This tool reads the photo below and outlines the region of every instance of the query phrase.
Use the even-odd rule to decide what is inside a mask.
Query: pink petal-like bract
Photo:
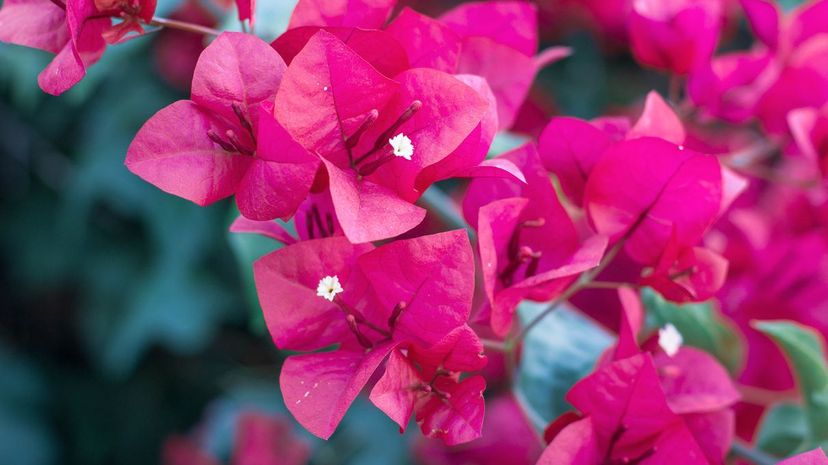
[[[358,27],[365,29],[381,29],[391,12],[395,4],[395,0],[299,0],[291,16],[288,29],[306,26]]]
[[[704,155],[659,139],[646,137],[618,143],[607,150],[592,170],[585,189],[585,204],[592,225],[598,233],[610,236],[612,240],[626,238],[626,250],[632,258],[641,263],[655,264],[674,233],[679,246],[693,246],[719,214],[722,198],[722,178],[720,165],[715,157]]]
[[[789,459],[781,461],[778,465],[824,465],[828,464],[828,458],[825,453],[820,447],[816,449],[805,453],[803,453]]]
[[[232,465],[307,465],[310,455],[310,447],[293,433],[292,425],[283,418],[278,418],[252,412],[244,412],[239,417],[232,461]]]
[[[339,350],[334,352],[324,352],[290,356],[283,364],[280,375],[280,384],[285,404],[299,423],[309,431],[320,438],[327,439],[331,436],[351,404],[395,345],[391,343],[383,343],[373,347],[368,353]]]

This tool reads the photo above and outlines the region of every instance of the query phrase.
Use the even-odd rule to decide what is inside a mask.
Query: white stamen
[[[402,133],[399,133],[388,141],[393,149],[393,154],[397,157],[401,157],[409,161],[410,161],[414,152],[414,148],[411,139]]]
[[[669,323],[659,330],[659,337],[658,342],[660,346],[668,356],[672,357],[678,352],[683,343],[683,338],[681,334],[674,325]]]
[[[326,276],[319,281],[317,288],[317,296],[321,297],[329,301],[333,301],[336,295],[344,291],[339,281],[338,277],[334,275],[335,276]]]

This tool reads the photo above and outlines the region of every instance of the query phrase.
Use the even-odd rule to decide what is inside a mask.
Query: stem
[[[669,82],[668,98],[672,101],[674,105],[680,105],[681,94],[682,78],[677,75],[671,75]]]
[[[527,335],[529,331],[547,316],[554,311],[557,306],[566,301],[579,291],[588,286],[614,259],[622,249],[627,239],[638,226],[636,222],[630,229],[609,251],[597,267],[584,273],[576,282],[571,285],[542,312],[526,325],[515,338],[507,342],[507,346],[511,351]]]
[[[799,398],[797,391],[793,389],[779,391],[766,389],[740,384],[737,387],[742,397],[743,402],[755,405],[764,406],[768,406],[777,402],[794,400]]]
[[[584,283],[582,288],[587,289],[618,289],[624,287],[630,287],[634,285],[628,283],[620,282],[598,281],[592,281],[594,282]]]
[[[736,456],[746,459],[754,463],[754,465],[776,465],[778,461],[776,458],[756,449],[751,448],[750,446],[740,441],[737,440],[733,442],[731,449],[731,453]]]
[[[170,28],[198,34],[217,36],[222,33],[218,30],[192,23],[159,17],[154,17],[148,24],[154,26]]]
[[[507,352],[507,348],[505,343],[501,341],[494,340],[482,338],[480,338],[482,344],[485,349],[500,352]]]

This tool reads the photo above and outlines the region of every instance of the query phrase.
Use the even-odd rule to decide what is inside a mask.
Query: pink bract
[[[459,381],[459,373],[480,370],[486,362],[478,336],[465,325],[471,309],[474,269],[470,245],[465,232],[461,230],[393,242],[375,249],[370,246],[353,246],[343,237],[298,242],[262,258],[254,266],[257,288],[270,332],[278,348],[303,351],[317,350],[333,344],[339,344],[338,350],[291,356],[284,364],[280,378],[285,403],[299,422],[315,435],[326,438],[331,435],[352,402],[386,358],[390,357],[383,375],[372,391],[371,400],[404,429],[414,412],[426,436],[442,438],[448,444],[466,442],[479,436],[482,424],[484,380],[479,376]],[[317,285],[324,276],[336,276],[344,291],[327,301],[316,294]],[[442,400],[448,400],[452,408],[444,409]]]

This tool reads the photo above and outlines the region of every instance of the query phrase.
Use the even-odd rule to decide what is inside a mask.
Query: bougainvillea
[[[163,27],[212,39],[185,45],[201,51],[192,73],[190,96],[158,111],[139,129],[125,156],[126,168],[155,187],[204,207],[233,196],[239,215],[229,230],[269,238],[268,251],[252,265],[256,293],[268,334],[283,357],[277,386],[287,411],[309,433],[325,440],[334,435],[361,394],[404,433],[413,418],[422,433],[411,453],[427,464],[489,463],[602,465],[827,463],[820,448],[828,444],[828,367],[824,345],[828,318],[828,0],[815,0],[789,10],[769,0],[634,0],[615,2],[539,2],[543,11],[588,12],[593,28],[650,71],[658,87],[613,112],[590,119],[544,114],[537,138],[519,134],[536,77],[547,66],[574,53],[568,46],[539,47],[551,36],[534,3],[521,1],[465,2],[433,13],[387,0],[299,0],[279,37],[256,37],[256,1],[236,2],[242,32],[220,32],[202,25],[156,17],[154,1],[6,0],[0,10],[0,40],[57,54],[37,80],[44,91],[57,95],[77,84],[108,47]],[[250,413],[239,421],[233,464],[298,464],[307,462],[310,451],[283,420]],[[220,462],[190,438],[170,438],[163,453],[166,465]],[[728,44],[740,21],[755,37],[749,49],[735,49]],[[560,343],[589,337],[582,347],[560,347]]]

